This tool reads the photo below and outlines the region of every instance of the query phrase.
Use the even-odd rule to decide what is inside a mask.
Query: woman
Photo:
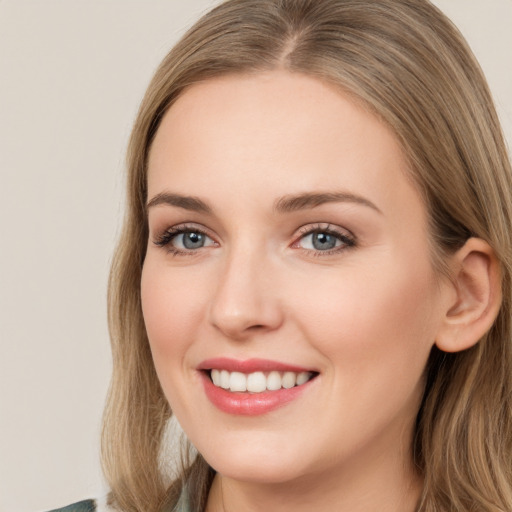
[[[512,175],[497,117],[482,73],[458,31],[426,0],[228,0],[201,19],[166,57],[149,86],[134,127],[129,150],[128,211],[110,282],[110,317],[114,363],[113,382],[105,416],[103,440],[104,469],[111,488],[111,506],[124,511],[190,510],[197,511],[261,510],[512,511],[511,271]],[[198,453],[186,447],[183,468],[170,475],[165,466],[166,428],[173,413]]]

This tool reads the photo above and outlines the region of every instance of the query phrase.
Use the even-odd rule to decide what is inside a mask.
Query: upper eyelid
[[[326,232],[345,236],[354,240],[356,239],[355,235],[349,230],[340,226],[334,225],[330,223],[317,223],[313,224],[307,224],[299,228],[297,234],[303,236],[313,233],[318,232]]]
[[[212,235],[212,230],[200,224],[192,223],[184,222],[186,223],[180,223],[175,225],[169,226],[164,229],[160,230],[155,230],[157,236],[161,236],[167,233],[178,234],[185,232],[192,232],[196,231],[204,234],[212,238],[216,235]]]
[[[173,239],[181,234],[188,232],[198,232],[206,236],[218,244],[217,240],[209,232],[209,230],[201,226],[193,225],[189,223],[183,223],[168,227],[163,230],[151,235],[152,243],[160,247],[165,247],[169,245]],[[188,252],[194,252],[194,250],[189,250]]]
[[[331,231],[337,233],[346,233],[352,236],[354,236],[352,232],[346,228],[327,222],[323,222],[319,223],[307,223],[294,230],[294,233],[301,234],[317,231]],[[212,233],[212,230],[201,224],[193,222],[183,222],[165,228],[162,232],[174,231],[178,231],[182,230],[187,231],[192,231],[195,229],[198,231],[207,233]]]

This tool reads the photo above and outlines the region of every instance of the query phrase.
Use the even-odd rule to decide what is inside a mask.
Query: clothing
[[[98,512],[96,500],[84,500],[68,506],[50,511],[48,512]]]
[[[115,510],[102,503],[98,503],[98,500],[88,499],[90,500],[84,500],[70,505],[63,508],[55,509],[48,512],[115,512]],[[190,512],[189,500],[186,492],[182,492],[179,500],[172,512]]]

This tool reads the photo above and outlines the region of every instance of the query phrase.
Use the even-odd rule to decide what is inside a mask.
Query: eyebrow
[[[185,210],[194,211],[207,214],[212,214],[213,212],[212,208],[205,202],[197,197],[191,196],[183,196],[178,194],[163,192],[154,196],[147,204],[147,209],[163,204],[166,205],[174,206],[185,209]]]
[[[328,193],[305,193],[285,196],[275,201],[273,209],[279,213],[288,213],[301,210],[314,208],[328,203],[339,202],[345,202],[359,204],[370,208],[381,214],[381,210],[373,203],[364,197],[348,192],[330,192]],[[187,210],[212,215],[213,211],[212,207],[200,198],[193,196],[185,196],[178,194],[166,192],[162,192],[154,196],[147,204],[147,209],[160,205],[168,205],[178,207]]]
[[[286,213],[306,209],[311,209],[327,203],[340,202],[346,202],[358,204],[368,207],[381,214],[383,213],[376,205],[369,200],[361,196],[347,192],[332,192],[327,193],[305,193],[297,195],[293,195],[285,196],[277,200],[274,205],[275,212]]]

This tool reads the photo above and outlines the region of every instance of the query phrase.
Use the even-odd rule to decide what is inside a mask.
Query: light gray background
[[[0,512],[33,512],[61,506],[102,492],[103,487],[98,460],[98,441],[101,411],[109,379],[110,361],[105,310],[106,285],[109,263],[122,216],[124,151],[132,123],[142,94],[157,64],[177,38],[215,0],[31,0],[0,0],[0,487]],[[512,139],[512,0],[435,0],[463,31],[488,76],[510,146]]]

